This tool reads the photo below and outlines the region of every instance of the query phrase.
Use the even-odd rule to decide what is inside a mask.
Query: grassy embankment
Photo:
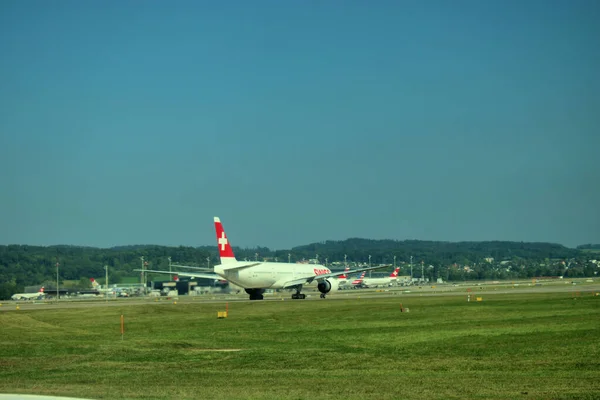
[[[217,320],[217,311],[225,309],[223,304],[194,302],[162,302],[140,305],[98,306],[87,308],[7,311],[0,313],[0,393],[28,393],[115,399],[123,398],[284,399],[522,399],[593,399],[600,393],[600,297],[585,292],[575,301],[572,293],[526,294],[518,293],[508,295],[484,293],[484,301],[467,303],[464,296],[416,297],[392,297],[314,301],[282,301],[229,303],[229,318]],[[121,340],[119,322],[121,313],[125,316],[125,337]],[[400,300],[411,312],[400,313]],[[215,349],[240,351],[206,351]]]

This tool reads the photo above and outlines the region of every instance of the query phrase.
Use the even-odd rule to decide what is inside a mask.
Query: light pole
[[[258,259],[258,253],[255,253],[255,261],[259,260]]]
[[[288,263],[291,263],[291,255],[292,254],[288,253]]]
[[[371,266],[371,255],[368,256],[369,262],[369,269]],[[371,278],[371,270],[369,270],[369,278]]]
[[[413,256],[410,256],[410,262],[411,278],[411,282],[412,284],[413,274],[413,270],[412,266],[413,268],[412,264]]]
[[[394,255],[393,258],[393,265],[395,271],[396,268],[396,255]]]
[[[59,299],[59,267],[58,256],[56,259],[56,272],[57,276],[56,278],[57,286],[56,290],[57,302]]]
[[[170,274],[172,272],[172,268],[171,257],[168,257],[169,266],[169,270]],[[172,277],[172,273],[170,276],[170,280],[174,279]]]
[[[421,281],[424,282],[424,261],[421,261],[422,272],[421,277]]]
[[[345,253],[344,258],[344,266],[347,267],[347,256]]]
[[[210,269],[210,257],[208,257],[210,256],[206,257],[207,264],[207,268]]]
[[[145,282],[144,265],[145,265],[144,261],[144,257],[142,256],[140,257],[142,265],[141,278],[142,289],[144,294],[146,294],[145,286]]]
[[[316,261],[317,265],[319,262],[319,256],[320,255],[316,254]]]
[[[104,266],[105,270],[105,298],[107,302],[108,296],[108,265],[106,265]]]

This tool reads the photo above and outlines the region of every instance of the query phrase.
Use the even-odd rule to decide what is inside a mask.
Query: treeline
[[[276,260],[281,262],[317,259],[322,264],[347,261],[352,264],[393,264],[394,261],[403,268],[402,274],[409,274],[408,267],[412,257],[414,276],[420,278],[422,270],[424,277],[433,280],[440,278],[446,280],[523,278],[535,276],[563,275],[568,276],[591,276],[598,271],[596,265],[588,263],[589,254],[582,248],[573,249],[557,244],[495,241],[479,242],[454,242],[375,240],[354,238],[341,241],[329,241],[295,247],[289,250],[271,250],[265,247],[249,248],[233,248],[239,260]],[[217,246],[187,247],[173,247],[149,245],[120,246],[108,249],[73,246],[47,246],[8,245],[0,247],[0,298],[6,298],[16,292],[22,292],[26,286],[56,282],[56,263],[59,262],[59,281],[74,280],[83,282],[92,277],[102,282],[105,264],[109,266],[111,282],[120,282],[123,277],[136,277],[140,274],[132,270],[141,268],[143,256],[147,269],[169,270],[169,256],[172,264],[202,267],[211,266],[218,262]]]
[[[366,263],[370,259],[372,264],[391,264],[395,261],[402,268],[401,275],[410,275],[412,266],[412,277],[423,278],[434,281],[441,277],[444,281],[472,280],[520,279],[547,276],[582,277],[595,275],[598,271],[598,266],[589,261],[589,253],[557,244],[498,241],[468,242],[444,242],[409,240],[402,241],[388,240],[374,240],[354,238],[341,241],[329,241],[292,248],[292,254],[306,258],[314,258],[318,256],[319,262],[335,260],[343,260],[345,255],[348,261]],[[284,254],[276,252],[280,260]]]
[[[469,264],[482,262],[487,258],[493,258],[497,261],[514,259],[518,258],[532,260],[559,259],[567,259],[579,256],[583,253],[575,249],[571,249],[559,244],[547,243],[535,243],[499,241],[465,242],[450,242],[407,240],[403,241],[391,240],[375,240],[356,238],[352,238],[342,241],[329,241],[292,248],[293,253],[312,258],[318,253],[320,259],[327,257],[331,260],[339,260],[344,258],[344,254],[356,261],[366,261],[370,254],[372,262],[379,263],[391,263],[395,255],[397,260],[408,261],[412,255],[414,260],[423,261],[430,264]]]
[[[577,246],[577,249],[582,250],[600,250],[600,244],[587,244],[583,245]]]
[[[14,293],[22,292],[26,286],[35,285],[55,286],[56,278],[56,263],[59,262],[59,279],[60,285],[66,280],[82,280],[93,278],[103,282],[105,274],[104,266],[109,265],[111,282],[120,282],[123,277],[139,276],[138,272],[132,270],[142,268],[142,256],[148,269],[168,269],[170,256],[173,264],[200,265],[206,265],[206,258],[215,256],[205,249],[189,247],[171,247],[151,245],[122,246],[108,249],[62,245],[45,247],[21,245],[0,246],[0,299],[9,297]]]

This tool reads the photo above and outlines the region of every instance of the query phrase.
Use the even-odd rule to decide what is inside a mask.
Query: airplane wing
[[[315,280],[315,279],[319,281],[325,279],[340,276],[340,271],[336,272],[332,272],[328,274],[315,275],[307,277],[301,278],[286,282],[283,284],[283,288],[289,288],[308,283],[308,284]],[[346,271],[345,273],[349,275],[355,273],[365,271],[380,269],[390,267],[390,265],[386,265],[382,266],[379,266],[367,268],[363,268]]]
[[[213,274],[207,273],[193,273],[189,272],[169,271],[150,270],[146,269],[142,270],[140,269],[136,269],[133,271],[157,273],[173,275],[188,277],[200,278],[209,279],[222,280],[223,278],[217,274],[211,273]]]
[[[211,269],[213,268],[188,266],[184,265],[173,264],[170,266],[180,268],[185,268],[192,269],[200,271],[214,271]]]

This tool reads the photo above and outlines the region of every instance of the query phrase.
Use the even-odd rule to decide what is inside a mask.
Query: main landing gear
[[[306,297],[306,295],[301,293],[302,285],[300,285],[296,287],[296,293],[292,294],[292,299],[305,299]]]
[[[250,295],[250,300],[263,300],[263,297],[264,289],[245,289],[246,293]]]

